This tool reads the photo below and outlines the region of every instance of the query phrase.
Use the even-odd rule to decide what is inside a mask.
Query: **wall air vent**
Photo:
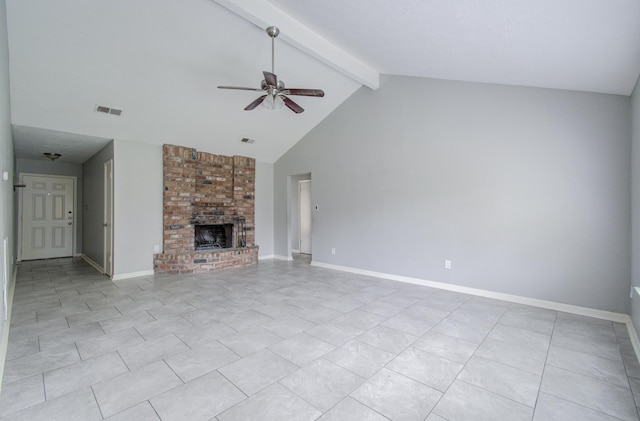
[[[95,110],[97,112],[114,115],[119,116],[122,114],[122,110],[108,107],[99,105],[96,105]]]
[[[255,142],[255,139],[246,138],[242,138],[241,141],[241,142],[245,143],[252,144]]]

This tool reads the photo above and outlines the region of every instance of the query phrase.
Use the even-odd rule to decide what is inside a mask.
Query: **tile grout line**
[[[535,402],[532,419],[535,415],[538,405],[539,398],[541,393],[543,393],[541,389],[542,388],[542,384],[546,370],[548,358],[553,338],[553,335],[555,331],[558,320],[558,312],[556,312],[554,320],[554,324],[550,335],[549,336],[549,342],[545,356],[545,360],[542,373],[540,377],[540,383],[538,387],[538,391]]]

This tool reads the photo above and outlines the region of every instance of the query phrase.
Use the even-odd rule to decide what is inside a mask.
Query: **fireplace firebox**
[[[230,248],[233,248],[233,224],[216,224],[214,225],[196,225],[195,228],[194,242],[195,250],[206,250]]]

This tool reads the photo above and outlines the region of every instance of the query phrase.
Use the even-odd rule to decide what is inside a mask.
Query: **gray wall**
[[[84,212],[83,225],[83,253],[88,257],[103,267],[104,263],[104,230],[102,226],[104,219],[104,163],[114,158],[114,150],[113,141],[104,148],[84,163],[82,167],[83,173],[83,208]]]
[[[632,272],[631,276],[632,284],[640,287],[640,79],[639,79],[634,90],[632,97],[632,116],[631,120],[632,128],[632,152],[631,156],[632,180],[632,240],[631,247],[632,253],[631,268]],[[632,300],[631,313],[632,320],[636,331],[640,331],[640,298],[635,292]]]
[[[14,196],[13,187],[14,165],[14,153],[12,137],[9,92],[9,60],[7,36],[6,11],[6,5],[5,0],[0,0],[0,172],[7,171],[10,179],[4,182],[0,176],[0,254],[4,251],[2,249],[3,239],[7,237],[8,243],[7,251],[8,261],[8,267],[5,267],[4,260],[0,255],[0,273],[12,276],[15,258],[14,215]],[[6,337],[8,326],[6,321],[0,321],[0,337]],[[4,368],[4,357],[0,362]],[[0,368],[0,373],[4,369]]]
[[[82,164],[71,163],[56,161],[51,161],[45,158],[38,160],[17,158],[16,161],[16,171],[19,173],[29,173],[49,175],[69,176],[76,177],[77,183],[76,188],[77,194],[75,199],[76,219],[75,253],[79,254],[83,253],[83,224],[84,214],[82,206],[83,200],[83,179]]]
[[[312,203],[320,205],[313,218],[313,261],[329,263],[612,311],[624,311],[630,276],[630,99],[620,96],[403,77],[382,76],[380,90],[360,89],[286,154],[274,165],[275,254],[287,253],[287,175],[312,172]],[[443,269],[445,258],[453,261],[452,270]]]
[[[115,140],[114,147],[114,276],[153,270],[154,245],[162,246],[163,189],[162,146],[136,142]]]
[[[274,254],[273,247],[273,164],[261,162],[256,162],[255,197],[255,224],[256,228],[255,237],[255,242],[259,247],[259,256],[271,256]]]

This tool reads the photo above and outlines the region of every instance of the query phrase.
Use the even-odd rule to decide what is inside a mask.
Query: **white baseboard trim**
[[[623,323],[630,323],[630,317],[626,314],[611,312],[545,300],[502,293],[457,285],[450,284],[391,274],[384,273],[361,269],[318,262],[312,261],[310,265],[324,268],[337,270],[357,274],[424,286],[494,299],[538,307],[558,311],[613,321]]]
[[[145,271],[140,271],[120,274],[114,275],[112,276],[112,280],[115,281],[128,279],[147,276],[153,275],[155,274],[154,270],[143,270]]]
[[[272,255],[259,255],[258,258],[259,262],[261,260],[270,260],[275,258],[275,255],[271,254]]]
[[[300,253],[300,250],[296,249],[291,249],[291,252],[294,253]]]
[[[274,259],[278,260],[291,261],[294,259],[290,256],[274,255],[273,258]]]
[[[14,264],[8,291],[7,304],[7,319],[2,322],[2,336],[0,339],[0,394],[3,381],[4,371],[7,351],[8,347],[9,332],[11,319],[13,300],[17,275],[17,264]]]
[[[99,271],[99,272],[104,273],[104,271],[101,265],[100,265],[92,259],[86,255],[85,254],[81,254],[80,257],[81,257],[90,265]]]

